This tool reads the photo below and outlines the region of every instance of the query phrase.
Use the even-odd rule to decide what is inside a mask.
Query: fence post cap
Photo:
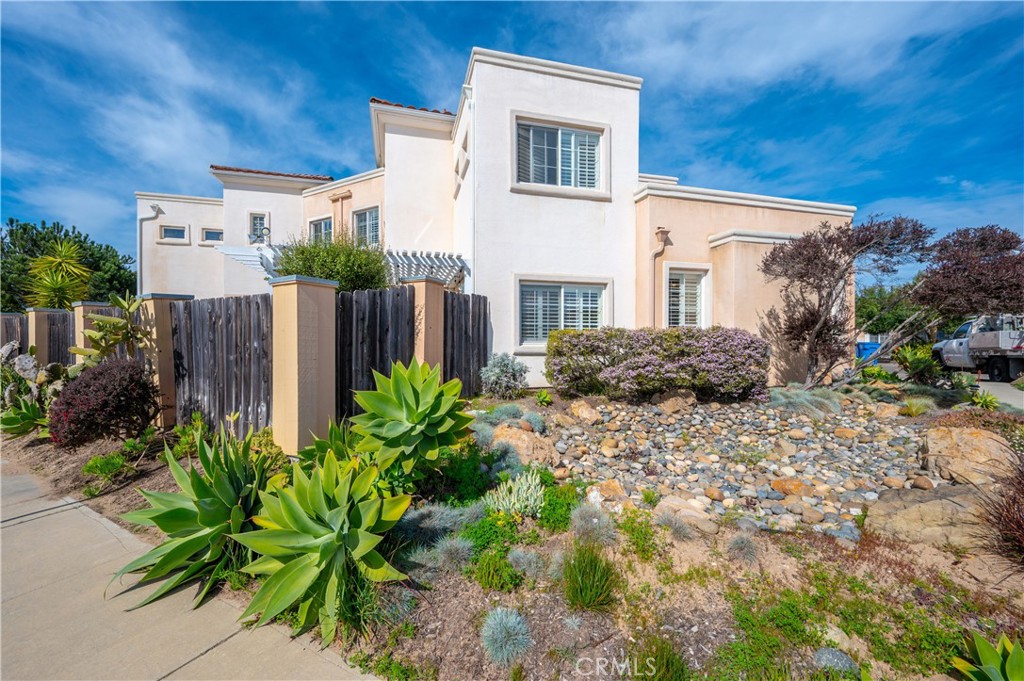
[[[87,306],[101,307],[105,306],[109,306],[109,302],[91,301],[76,301],[72,303],[72,308]]]
[[[31,312],[43,312],[47,313],[52,312],[67,312],[68,310],[54,308],[34,307],[26,307],[26,313]]]
[[[193,300],[195,296],[188,294],[154,293],[146,293],[139,297],[143,300]]]
[[[414,276],[403,277],[399,279],[399,284],[410,284],[424,282],[436,283],[445,286],[448,282],[441,278],[431,275],[416,275]]]
[[[292,283],[301,283],[327,287],[334,289],[338,286],[339,282],[337,281],[300,275],[288,275],[286,276],[276,277],[269,279],[269,285],[274,286]]]

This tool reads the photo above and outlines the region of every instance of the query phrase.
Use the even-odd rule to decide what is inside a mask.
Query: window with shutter
[[[669,274],[668,289],[668,326],[673,327],[685,326],[690,327],[701,327],[703,318],[703,300],[702,291],[704,274],[699,272],[673,271]]]
[[[520,288],[520,344],[547,342],[549,331],[561,329],[575,329],[579,330],[600,328],[602,321],[602,301],[604,286],[563,285],[551,284],[522,284]]]
[[[380,243],[379,207],[374,207],[369,209],[356,212],[353,215],[353,224],[354,232],[357,243],[372,246],[381,244]]]
[[[518,182],[593,189],[599,189],[599,162],[600,134],[569,129],[525,124],[519,124],[517,128],[516,147],[516,170]]]

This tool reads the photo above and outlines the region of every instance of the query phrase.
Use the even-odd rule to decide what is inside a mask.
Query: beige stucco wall
[[[442,124],[440,129],[426,129],[411,125],[386,124],[384,134],[384,162],[386,170],[384,181],[384,216],[382,235],[386,247],[401,250],[436,251],[450,252],[454,246],[452,236],[453,184],[451,126]]]
[[[303,193],[303,222],[306,236],[309,234],[309,222],[331,216],[335,235],[344,232],[351,236],[353,234],[352,217],[353,212],[375,206],[379,206],[382,229],[382,239],[386,239],[384,204],[384,174],[382,170],[361,174],[308,190]]]
[[[704,325],[719,325],[744,329],[760,335],[772,343],[774,377],[777,382],[801,379],[806,365],[805,360],[794,356],[779,343],[767,316],[768,311],[781,303],[779,282],[768,283],[758,269],[761,259],[773,246],[786,240],[782,235],[798,236],[815,229],[825,220],[834,224],[847,222],[852,218],[825,211],[817,212],[648,195],[637,200],[637,281],[636,326],[650,326],[651,252],[657,244],[653,233],[658,226],[670,229],[668,245],[654,265],[654,318],[656,327],[665,327],[667,308],[666,296],[668,271],[675,265],[680,269],[687,269],[689,264],[706,268],[705,305],[710,302],[709,313],[705,316]],[[714,246],[709,243],[709,237],[735,230],[742,231],[743,235],[727,239]]]
[[[165,212],[157,220],[142,222],[141,249],[142,288],[138,293],[176,293],[191,294],[199,298],[223,296],[224,256],[216,251],[213,244],[202,243],[202,228],[223,229],[223,204],[217,199],[139,193],[137,197],[137,215],[145,218],[152,214],[150,205],[156,203]],[[181,242],[160,240],[161,225],[184,227],[187,233],[187,239]]]
[[[303,213],[302,187],[282,186],[278,187],[261,185],[242,181],[225,182],[223,193],[223,210],[225,230],[225,246],[249,246],[248,236],[250,220],[250,213],[266,213],[270,232],[271,243],[284,244],[293,239],[300,239],[305,233]]]

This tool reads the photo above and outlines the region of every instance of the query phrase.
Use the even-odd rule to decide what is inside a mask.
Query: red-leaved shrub
[[[126,359],[112,359],[83,371],[79,377],[68,384],[50,406],[50,437],[57,446],[68,448],[74,448],[105,437],[139,437],[155,418],[159,410],[159,391],[153,381],[151,372],[140,362]]]

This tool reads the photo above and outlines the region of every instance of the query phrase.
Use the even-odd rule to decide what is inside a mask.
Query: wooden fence
[[[217,426],[229,415],[236,412],[240,415],[231,429],[239,437],[252,427],[254,431],[270,425],[272,414],[272,307],[270,294],[172,302],[172,335],[176,397],[176,416],[179,423],[188,423],[193,412],[199,412],[210,425]]]
[[[0,346],[16,340],[19,344],[19,355],[28,351],[28,320],[26,314],[16,313],[2,313],[0,316]]]
[[[336,407],[338,420],[361,412],[354,400],[353,391],[372,389],[374,385],[372,374],[373,369],[389,376],[392,362],[408,363],[415,354],[415,303],[412,286],[402,286],[388,289],[348,292],[342,292],[337,295]]]
[[[462,397],[469,397],[479,394],[483,388],[479,370],[487,365],[489,357],[489,310],[487,298],[481,295],[456,293],[446,290],[444,300],[444,349],[443,372],[445,381],[455,378],[460,378],[463,384]]]
[[[48,362],[55,362],[67,365],[74,362],[74,355],[70,352],[69,348],[75,345],[75,324],[74,315],[71,311],[59,310],[46,313],[46,322],[48,326],[47,336]]]

